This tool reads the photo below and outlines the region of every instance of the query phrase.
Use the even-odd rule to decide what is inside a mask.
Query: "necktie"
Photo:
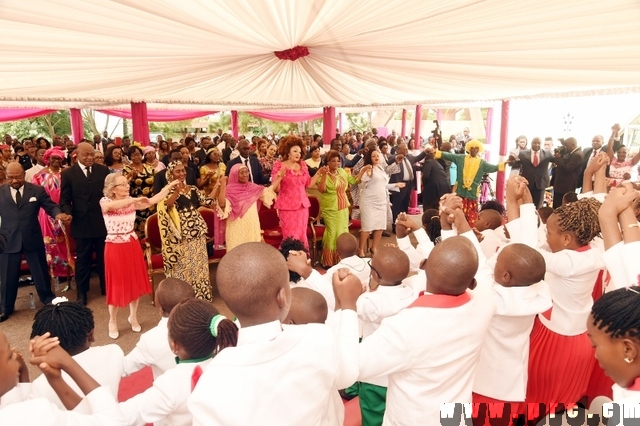
[[[19,205],[21,203],[22,197],[20,190],[17,190],[16,195],[16,204]]]
[[[403,164],[404,166],[406,171],[407,171],[405,175],[405,180],[410,182],[411,181],[413,180],[413,176],[412,169],[411,165],[406,158],[403,160]]]
[[[539,162],[539,155],[538,151],[534,151],[534,155],[533,166],[536,167],[538,166]]]
[[[89,181],[91,181],[91,167],[87,167],[86,170],[86,175]]]
[[[245,158],[247,159],[243,159],[244,163],[244,164],[247,168],[249,172],[250,176],[250,181],[253,182],[255,182],[254,181],[251,169],[249,162],[249,158]]]

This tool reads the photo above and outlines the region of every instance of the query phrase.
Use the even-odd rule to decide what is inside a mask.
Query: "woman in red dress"
[[[106,238],[105,249],[105,272],[107,299],[109,314],[109,338],[116,339],[119,335],[117,321],[117,308],[129,305],[130,309],[128,320],[134,332],[140,332],[141,328],[137,319],[137,305],[140,297],[151,292],[146,266],[140,244],[137,237],[134,224],[137,210],[147,209],[166,197],[173,186],[177,185],[177,181],[170,183],[158,194],[151,198],[142,197],[136,198],[130,197],[130,189],[128,179],[119,173],[110,174],[105,180],[104,191],[105,197],[101,199],[100,203],[108,234]]]

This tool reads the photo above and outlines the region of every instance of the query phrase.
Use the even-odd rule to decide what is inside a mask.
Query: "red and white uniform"
[[[142,334],[139,341],[131,352],[124,357],[124,375],[130,375],[140,370],[146,366],[150,366],[152,370],[154,379],[158,377],[168,370],[176,367],[175,355],[171,350],[168,340],[168,317],[162,317],[157,326]]]

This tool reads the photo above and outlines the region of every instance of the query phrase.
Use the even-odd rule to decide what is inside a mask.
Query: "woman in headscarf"
[[[211,302],[212,296],[209,275],[208,258],[206,245],[207,225],[197,209],[202,205],[211,207],[214,202],[214,191],[207,196],[196,187],[185,183],[186,175],[186,170],[181,161],[171,161],[167,167],[166,176],[167,183],[176,180],[180,182],[177,186],[172,188],[166,198],[158,203],[157,207],[160,231],[162,242],[162,252],[166,277],[178,278],[191,284],[197,297]]]
[[[69,261],[64,235],[58,222],[52,218],[42,209],[40,209],[39,217],[39,221],[44,241],[47,261],[54,277],[67,277]],[[61,172],[65,154],[61,148],[54,147],[47,150],[44,155],[42,160],[46,167],[35,174],[32,180],[32,184],[43,186],[46,192],[55,203],[60,203],[61,187]]]
[[[480,189],[479,185],[485,173],[493,173],[497,171],[503,171],[506,163],[501,163],[497,165],[491,164],[482,159],[479,154],[483,152],[484,147],[482,143],[475,139],[465,143],[465,150],[468,154],[454,154],[436,150],[435,159],[441,159],[448,160],[456,164],[457,174],[457,181],[456,194],[462,198],[463,206],[463,210],[469,224],[473,227],[478,217],[478,203],[477,201]]]
[[[276,176],[271,186],[267,187],[250,182],[248,168],[241,164],[237,164],[232,167],[227,181],[226,177],[219,178],[221,184],[218,196],[218,214],[221,219],[226,219],[226,248],[227,252],[241,244],[249,242],[258,242],[262,240],[258,215],[258,204],[260,200],[265,206],[270,207],[276,197],[273,186],[279,184],[285,172],[284,170]]]
[[[166,168],[165,164],[159,161],[156,151],[152,146],[146,146],[143,150],[143,162],[147,164],[153,168],[156,173]]]

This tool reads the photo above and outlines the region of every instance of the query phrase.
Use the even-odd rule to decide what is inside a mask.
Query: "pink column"
[[[422,105],[417,105],[416,107],[415,120],[415,124],[414,137],[415,141],[413,147],[409,147],[409,149],[419,149],[420,147],[421,124],[422,118]]]
[[[409,146],[409,149],[420,149],[420,142],[422,110],[422,105],[416,105],[415,121],[414,142],[413,146]],[[419,211],[417,211],[418,203],[418,194],[416,190],[412,190],[410,198],[410,208],[415,210],[410,212],[413,214],[419,214]],[[421,179],[419,172],[416,176],[416,179]]]
[[[503,100],[501,110],[500,146],[499,153],[501,159],[506,157],[508,149],[508,134],[509,116],[510,100]],[[506,180],[505,171],[498,171],[496,182],[496,198],[498,202],[503,203],[505,194]]]
[[[405,109],[402,110],[401,127],[401,137],[404,138],[406,137],[406,128],[407,114],[407,110]]]
[[[342,117],[342,113],[339,113],[338,116],[338,125],[339,133],[342,134],[343,134]]]
[[[147,106],[145,102],[131,102],[131,109],[133,128],[133,141],[139,142],[144,146],[149,145],[149,127],[147,115]]]
[[[238,118],[238,112],[236,111],[231,111],[231,119],[232,133],[233,137],[237,140],[239,135]]]
[[[70,111],[70,119],[72,134],[72,139],[76,145],[84,138],[83,123],[82,117],[80,109],[72,108]]]
[[[442,118],[440,117],[442,116],[441,109],[437,109],[437,120],[440,121],[441,121]]]
[[[323,130],[322,135],[323,145],[330,147],[331,141],[335,138],[336,118],[335,111],[335,107],[323,107]]]
[[[490,162],[491,154],[491,144],[492,140],[491,139],[493,123],[493,107],[489,107],[487,113],[486,135],[485,144],[485,160]]]

